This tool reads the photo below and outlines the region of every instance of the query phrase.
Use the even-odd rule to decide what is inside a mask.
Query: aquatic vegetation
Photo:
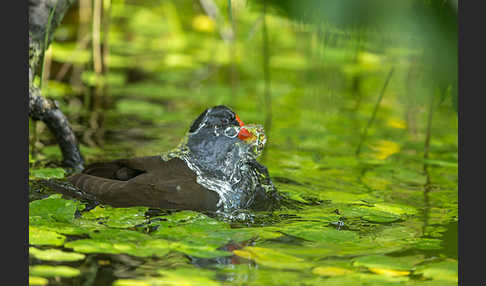
[[[272,212],[252,211],[233,219],[211,212],[175,211],[142,207],[116,208],[57,194],[35,183],[42,179],[53,178],[62,180],[68,173],[57,165],[61,157],[59,149],[47,135],[40,134],[37,152],[30,154],[29,253],[29,285],[83,285],[86,281],[101,285],[296,285],[399,285],[427,286],[458,285],[457,231],[458,217],[457,117],[449,98],[434,107],[428,156],[424,156],[430,90],[427,79],[420,77],[423,66],[416,57],[421,53],[415,46],[396,42],[371,31],[348,31],[332,26],[313,26],[288,19],[269,9],[266,16],[269,80],[269,86],[263,71],[261,13],[254,6],[243,8],[232,1],[235,41],[229,45],[220,35],[221,24],[193,7],[193,1],[152,1],[136,5],[129,1],[113,1],[111,11],[109,70],[102,78],[108,87],[101,112],[91,110],[97,80],[93,71],[80,69],[90,62],[90,48],[76,50],[76,43],[60,37],[77,29],[71,25],[59,34],[51,47],[54,66],[73,64],[73,75],[47,81],[45,92],[55,97],[72,121],[81,139],[81,150],[88,163],[119,158],[155,155],[177,147],[192,121],[203,109],[220,104],[228,105],[245,121],[264,125],[267,120],[264,91],[269,88],[272,107],[271,128],[265,127],[266,143],[265,150],[255,149],[259,161],[267,167],[275,187],[290,201]],[[392,65],[395,69],[377,107],[377,99]],[[360,140],[372,114],[374,119],[367,129],[366,140]],[[362,143],[359,157],[354,153]]]

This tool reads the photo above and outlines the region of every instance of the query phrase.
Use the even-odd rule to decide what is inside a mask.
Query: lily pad
[[[158,270],[159,274],[163,275],[162,281],[170,285],[206,285],[210,286],[215,285],[220,285],[220,283],[214,280],[215,272],[209,270],[189,268],[178,268],[173,270]]]
[[[146,257],[154,255],[161,257],[165,256],[170,250],[169,245],[166,241],[158,239],[156,240],[150,240],[138,243],[128,242],[112,242],[90,239],[81,239],[66,243],[64,247],[71,248],[75,251],[85,253],[96,253],[119,254],[128,254],[140,257]]]
[[[39,229],[50,231],[54,231],[61,234],[70,235],[80,235],[87,234],[94,230],[99,229],[105,229],[105,227],[93,221],[86,220],[82,219],[76,219],[72,221],[72,223],[54,221],[37,216],[29,216],[29,225],[37,227]]]
[[[373,204],[373,206],[376,210],[391,213],[397,215],[412,215],[417,214],[417,210],[414,207],[400,204],[396,204],[381,202],[383,203],[377,203]]]
[[[343,192],[325,191],[321,191],[323,192],[319,195],[321,199],[326,200],[330,200],[334,203],[346,203],[350,204],[355,203],[363,203],[363,201],[371,201],[375,200],[373,197],[367,194],[359,194]]]
[[[73,277],[77,276],[81,274],[80,270],[72,267],[60,265],[61,266],[43,265],[35,265],[37,266],[32,266],[29,270],[29,274],[34,276],[49,277]]]
[[[72,252],[65,252],[58,249],[50,249],[42,250],[34,247],[30,247],[29,250],[29,254],[38,259],[48,261],[74,261],[83,260],[86,256],[83,254]]]
[[[419,185],[425,185],[427,180],[425,175],[418,171],[415,171],[404,168],[397,168],[393,170],[393,177],[401,181],[408,183]]]
[[[436,280],[446,281],[453,282],[458,282],[458,264],[456,260],[447,260],[441,262],[422,265],[418,267],[414,274],[422,274],[424,277]]]
[[[38,216],[42,218],[62,222],[72,222],[74,218],[74,214],[79,204],[71,200],[62,199],[60,194],[55,194],[46,198],[39,200],[34,201],[29,203],[29,216],[32,217]]]
[[[191,286],[206,285],[212,286],[213,285],[222,285],[213,279],[215,276],[215,272],[208,270],[201,269],[195,268],[183,267],[185,268],[178,268],[171,270],[158,270],[157,273],[163,276],[159,277],[153,277],[141,279],[119,279],[114,282],[112,286],[144,286],[167,285],[172,285],[176,286],[181,285]]]
[[[288,269],[303,269],[311,267],[311,264],[307,262],[303,259],[282,253],[272,249],[267,248],[255,247],[246,247],[241,250],[234,250],[233,253],[243,258],[250,260],[254,260],[258,264],[269,267],[273,268]]]
[[[48,284],[48,280],[46,278],[35,276],[30,276],[29,274],[29,285],[36,286],[40,286]]]
[[[65,175],[65,170],[61,168],[42,168],[40,169],[29,169],[29,178],[32,179],[44,179],[63,178]]]
[[[45,230],[33,226],[29,226],[29,244],[34,245],[46,245],[59,246],[63,244],[66,238],[65,236],[53,231]]]
[[[324,266],[322,267],[317,267],[312,270],[312,273],[315,274],[322,276],[338,276],[347,275],[353,273],[353,271],[349,269],[337,267],[328,266]]]
[[[304,274],[303,271],[274,268],[260,267],[256,267],[246,264],[237,264],[230,267],[222,268],[222,272],[233,285],[250,285],[254,286],[263,285],[277,286],[284,285],[293,285],[297,284],[313,286],[314,285],[323,285],[323,279],[316,275],[312,275]]]
[[[228,224],[206,216],[200,213],[188,211],[184,211],[175,213],[169,216],[163,216],[166,220],[159,223],[159,228],[155,231],[151,233],[152,236],[165,239],[171,242],[171,249],[185,253],[192,256],[207,258],[211,258],[231,255],[232,253],[218,250],[221,247],[232,241],[237,242],[241,242],[252,239],[261,238],[274,238],[283,235],[264,228],[245,228],[231,229]]]
[[[154,239],[148,235],[134,231],[119,229],[107,229],[103,231],[94,231],[90,233],[91,239],[82,239],[71,241],[65,244],[65,247],[70,248],[77,252],[86,253],[97,253],[120,254],[124,253],[141,257],[145,257],[155,255],[161,257],[166,255],[170,251],[169,242],[161,239]]]
[[[358,239],[358,235],[354,232],[346,230],[338,230],[334,228],[330,227],[325,227],[321,225],[316,223],[312,224],[306,223],[295,223],[286,227],[285,225],[281,228],[281,232],[305,239],[310,241],[323,242],[344,242],[355,241]]]
[[[409,277],[405,276],[392,276],[380,275],[364,273],[355,273],[350,275],[337,276],[331,277],[325,280],[326,281],[325,285],[342,286],[355,285],[364,286],[369,285],[378,286],[401,285],[405,282],[409,281]]]
[[[442,247],[442,240],[438,239],[426,238],[421,238],[417,240],[417,241],[413,246],[418,249],[425,250],[430,250],[441,249]]]
[[[365,256],[357,258],[353,260],[353,266],[363,266],[367,268],[371,271],[375,273],[390,276],[405,276],[410,274],[410,271],[414,269],[416,264],[420,263],[424,259],[423,256],[414,256],[394,257],[382,255],[373,255],[369,256]]]
[[[201,243],[195,244],[188,243],[182,242],[174,242],[170,244],[170,249],[184,253],[188,255],[203,258],[213,258],[227,256],[231,256],[232,254],[230,252],[218,250],[216,247],[209,245],[205,245]]]
[[[108,206],[98,206],[93,209],[83,214],[83,218],[93,220],[102,221],[106,226],[116,228],[127,228],[135,226],[146,222],[145,212],[149,209],[146,207],[116,208]]]

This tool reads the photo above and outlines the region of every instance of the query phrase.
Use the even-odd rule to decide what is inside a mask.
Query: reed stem
[[[382,100],[387,87],[392,76],[394,71],[394,67],[392,67],[388,74],[379,96],[375,104],[374,109],[370,118],[365,128],[356,151],[356,156],[359,156],[361,151],[362,145],[366,138],[368,133],[369,128],[370,128],[374,121],[381,102]]]

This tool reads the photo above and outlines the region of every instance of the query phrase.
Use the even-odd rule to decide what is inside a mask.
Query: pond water
[[[134,21],[134,25],[147,25],[135,38],[120,40],[124,25],[115,21],[129,13],[144,13],[144,19],[158,16],[143,7],[121,8],[115,5],[111,65],[103,109],[87,111],[79,107],[79,96],[65,95],[59,99],[81,140],[81,149],[88,163],[120,158],[160,154],[175,147],[199,113],[211,106],[223,104],[231,107],[245,123],[266,124],[267,145],[259,161],[266,166],[277,189],[293,200],[293,205],[270,212],[252,212],[252,219],[231,221],[209,213],[152,209],[146,207],[114,208],[61,196],[38,184],[40,178],[63,178],[66,173],[55,165],[61,158],[57,146],[49,138],[31,159],[29,218],[30,285],[376,285],[458,285],[457,227],[458,209],[457,116],[448,100],[434,109],[428,158],[424,159],[428,112],[428,89],[418,84],[407,85],[404,80],[410,68],[406,57],[380,46],[356,51],[339,45],[327,44],[319,60],[314,59],[316,47],[299,44],[300,31],[288,26],[283,31],[292,41],[279,38],[278,27],[288,22],[276,16],[268,23],[273,46],[270,64],[271,125],[267,119],[268,105],[262,68],[260,38],[236,45],[236,62],[228,61],[230,50],[216,34],[208,35],[197,29],[170,34],[154,42],[149,41],[155,26]],[[357,150],[387,75],[393,65],[395,70],[358,155]],[[62,63],[61,54],[67,43],[53,44],[53,59]],[[47,87],[53,94],[62,89],[53,81]],[[251,22],[256,16],[249,12],[239,20]],[[166,44],[165,54],[157,54],[159,41]],[[94,113],[100,126],[89,125]],[[170,14],[170,4],[161,10]]]

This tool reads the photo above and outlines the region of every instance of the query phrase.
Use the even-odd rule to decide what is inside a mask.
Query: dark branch
[[[72,129],[67,119],[55,102],[42,97],[40,89],[33,84],[34,74],[39,64],[43,58],[43,54],[51,42],[53,33],[61,22],[66,12],[76,0],[29,0],[29,116],[34,120],[39,120],[43,121],[54,135],[60,147],[63,157],[63,164],[69,167],[82,170],[84,161],[80,152],[76,138]],[[45,42],[46,32],[48,37],[47,46],[45,47]],[[49,24],[49,16],[53,10],[52,19]]]

